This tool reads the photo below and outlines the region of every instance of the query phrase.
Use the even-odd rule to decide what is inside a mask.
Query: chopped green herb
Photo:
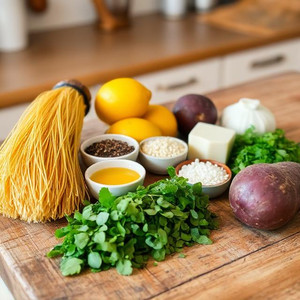
[[[158,266],[158,263],[156,262],[153,263],[154,266]]]
[[[297,143],[286,138],[282,129],[277,129],[273,132],[269,132],[262,135],[255,132],[255,128],[252,126],[241,135],[237,135],[229,160],[229,165],[234,175],[249,165],[260,163],[273,163],[287,161],[300,162],[300,144]]]
[[[61,262],[60,267],[61,271],[64,276],[67,276],[76,274],[80,273],[81,269],[81,266],[83,262],[83,260],[73,257],[64,257]]]
[[[180,258],[185,258],[187,256],[185,254],[181,253],[177,256]]]
[[[117,265],[116,263],[116,268],[119,274],[126,275],[130,275],[132,272],[132,264],[130,260],[126,259],[122,260],[118,260]]]
[[[97,252],[90,252],[88,255],[88,264],[91,268],[98,269],[100,268],[102,261],[100,254]]]
[[[183,247],[190,246],[195,243],[208,244],[213,243],[208,237],[210,230],[217,228],[216,216],[208,210],[209,199],[207,195],[202,194],[202,188],[200,183],[192,186],[187,183],[187,179],[175,175],[174,168],[170,167],[168,171],[171,178],[160,180],[146,187],[139,186],[135,191],[119,197],[112,196],[107,188],[102,188],[99,194],[99,202],[85,206],[82,213],[76,212],[73,217],[67,217],[68,225],[55,231],[56,237],[64,239],[62,244],[56,246],[47,254],[48,258],[63,255],[61,266],[62,274],[66,276],[80,273],[83,268],[90,267],[93,273],[115,267],[121,275],[131,275],[133,268],[142,268],[146,263],[150,255],[157,261],[163,261],[168,254],[182,251]],[[182,253],[179,257],[185,257]]]

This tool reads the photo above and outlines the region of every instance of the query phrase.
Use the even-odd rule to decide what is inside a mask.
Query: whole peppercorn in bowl
[[[103,161],[114,159],[125,159],[129,160],[136,161],[139,151],[139,143],[134,139],[128,136],[119,134],[104,134],[97,136],[93,137],[86,140],[81,144],[80,150],[82,158],[84,162],[87,167],[98,162]]]

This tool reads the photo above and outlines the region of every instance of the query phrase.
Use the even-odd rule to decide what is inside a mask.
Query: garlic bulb
[[[227,106],[223,111],[221,119],[221,124],[223,127],[230,128],[234,130],[239,134],[243,134],[252,124],[255,128],[255,132],[262,133],[274,131],[276,128],[276,124],[274,116],[267,108],[261,105],[259,100],[255,99],[241,98],[237,103]]]

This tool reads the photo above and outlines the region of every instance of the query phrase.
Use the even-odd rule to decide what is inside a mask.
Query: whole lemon
[[[155,125],[149,121],[141,118],[128,118],[119,121],[111,125],[107,131],[107,133],[120,134],[126,135],[131,137],[135,139],[139,142],[146,138],[154,136],[161,136],[161,130]]]
[[[177,121],[173,113],[165,107],[161,105],[149,105],[148,109],[146,113],[143,117],[145,119],[151,122],[161,129],[162,135],[169,136],[176,136],[177,134]]]
[[[135,117],[140,117],[145,114],[147,110],[151,96],[151,91],[149,90],[139,82],[137,80],[130,78],[119,78],[110,81],[104,84],[98,91],[96,95],[95,104],[95,109],[98,116],[101,120],[109,124],[111,124],[115,122],[126,118]]]

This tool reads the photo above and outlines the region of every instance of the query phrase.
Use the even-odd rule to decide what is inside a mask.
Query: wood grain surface
[[[135,76],[141,74],[222,55],[300,36],[300,28],[295,28],[286,32],[273,35],[251,35],[217,27],[213,25],[197,22],[197,15],[191,14],[184,19],[173,22],[165,20],[160,14],[132,18],[131,26],[112,33],[106,33],[98,30],[96,24],[50,31],[41,33],[32,33],[29,38],[29,47],[23,51],[12,53],[0,53],[0,108],[19,103],[31,101],[40,93],[51,88],[60,80],[75,78],[88,86],[104,82],[118,77]]]
[[[202,22],[208,22],[224,29],[224,28],[245,34],[260,36],[264,35],[268,36],[280,33],[290,32],[296,30],[300,25],[300,2],[297,0],[284,1],[280,0],[243,0],[217,9],[216,9],[209,13],[199,16],[199,20]]]
[[[210,207],[219,217],[220,229],[212,232],[211,237],[214,243],[210,245],[197,245],[185,248],[186,258],[179,258],[177,253],[155,266],[151,260],[143,270],[134,270],[133,275],[128,277],[119,275],[114,269],[98,273],[83,272],[80,276],[62,277],[59,268],[59,259],[47,259],[44,254],[57,243],[53,231],[66,224],[65,220],[42,224],[29,224],[16,220],[0,217],[0,267],[1,275],[14,295],[16,299],[171,299],[300,299],[300,213],[284,227],[274,231],[262,231],[245,226],[235,219],[228,203],[227,193],[211,202]],[[300,73],[290,73],[222,90],[209,94],[220,112],[225,106],[235,102],[242,97],[250,97],[257,98],[275,114],[278,127],[283,128],[290,139],[300,142]],[[101,132],[106,128],[100,121],[94,120],[84,125],[83,139]],[[148,174],[147,183],[157,180],[160,176],[152,176]]]

